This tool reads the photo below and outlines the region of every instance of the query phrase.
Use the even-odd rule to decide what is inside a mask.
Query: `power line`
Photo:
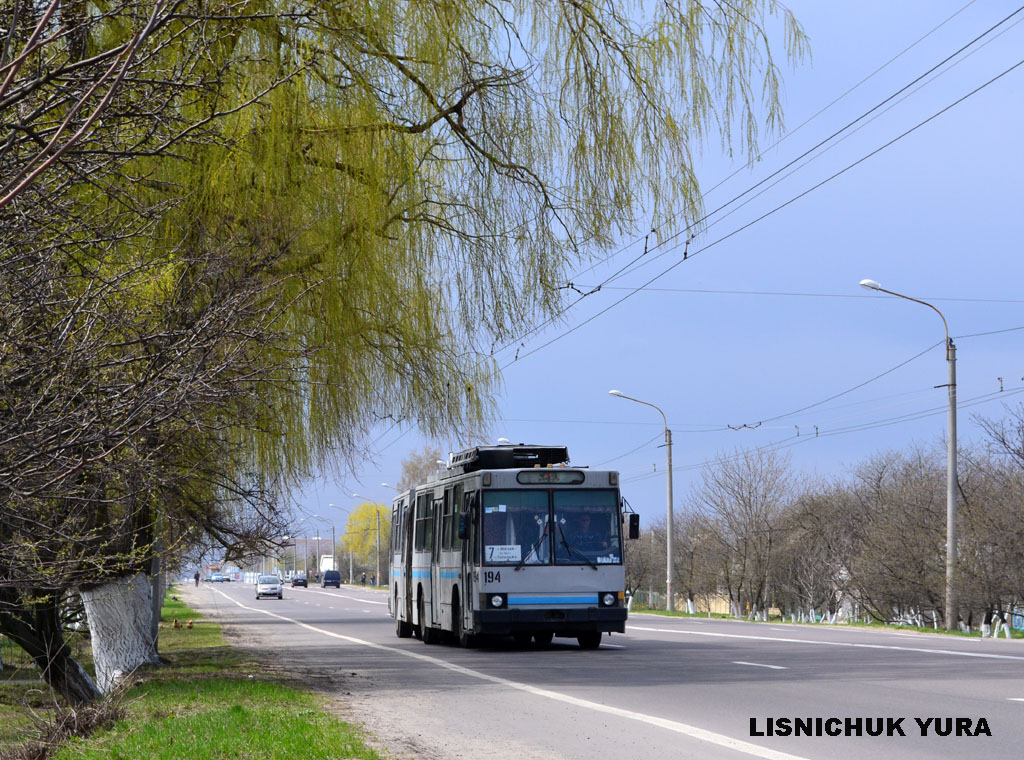
[[[673,473],[698,470],[711,465],[722,464],[737,459],[745,454],[771,450],[779,450],[823,438],[885,427],[926,418],[946,413],[948,406],[945,404],[916,412],[830,430],[818,430],[813,434],[798,434],[756,447],[738,450],[730,454],[700,463],[673,466]],[[958,409],[971,408],[1001,398],[1016,396],[1024,393],[1024,386],[983,394],[964,401],[958,404]],[[622,478],[622,483],[635,483],[659,477],[661,473],[646,473],[638,476],[626,476]]]
[[[705,232],[724,221],[779,184],[841,144],[881,116],[919,91],[929,84],[948,72],[1020,24],[1024,19],[1021,19],[999,33],[974,50],[969,53],[959,60],[951,64],[943,71],[937,73],[925,82],[920,83],[915,89],[908,92],[900,99],[892,102],[884,109],[875,114],[872,118],[860,124],[856,129],[849,132],[820,152],[794,168],[786,174],[778,177],[775,181],[767,185],[757,193],[749,197],[742,203],[736,206],[723,215],[718,217],[704,228]],[[618,270],[605,281],[608,283],[613,282],[650,264],[676,249],[670,248],[648,259],[638,266],[628,271]],[[766,178],[763,182],[777,175],[788,167],[783,167],[774,174]],[[629,269],[641,256],[629,263],[624,269]],[[722,210],[734,201],[731,201],[717,210]],[[799,157],[786,166],[791,165],[803,157]],[[825,140],[819,145],[822,145],[829,140]],[[610,287],[606,284],[601,287]],[[742,195],[733,200],[738,200]],[[808,153],[813,152],[813,148]],[[940,62],[939,66],[944,65]],[[750,192],[750,188],[746,192]]]
[[[518,349],[512,361],[502,366],[502,370],[516,361],[540,350],[596,318],[666,274],[688,258],[694,256],[735,235],[824,185],[901,139],[1008,73],[1020,65],[1022,61],[1006,71],[847,167],[779,206],[717,240],[704,246],[688,256],[685,249],[683,258],[633,291],[575,327],[521,356]],[[1001,20],[886,98],[802,154],[695,222],[692,226],[696,226],[740,199],[847,130],[982,39],[993,31],[1024,10],[1023,5]],[[588,296],[602,289],[603,285],[617,278],[619,274],[648,252],[646,236],[644,253],[605,279],[600,285],[585,293],[563,309],[497,349],[500,353],[550,324],[573,308]],[[683,233],[677,233],[656,244],[651,250],[664,247]],[[656,259],[679,248],[678,244],[663,251]],[[687,247],[692,237],[688,237],[685,243]]]
[[[792,297],[843,299],[870,299],[879,300],[877,295],[851,293],[827,293],[772,291],[761,291],[717,289],[675,288],[645,288],[645,292],[677,293],[723,295],[738,295]],[[952,302],[986,303],[1024,304],[1024,299],[1006,299],[922,296],[922,300]],[[600,285],[601,290],[633,290],[628,286]],[[593,288],[598,286],[584,285],[579,286],[583,288]]]
[[[788,131],[765,150],[759,153],[759,157],[775,149],[781,144],[875,76],[934,33],[973,4],[975,0],[969,2],[869,74],[819,110],[796,127]],[[594,263],[573,275],[573,280],[592,270],[598,265],[611,259],[638,243],[642,240],[638,238],[623,246],[600,261]],[[742,171],[746,167],[739,167],[734,171],[709,189],[704,195],[709,195]],[[694,224],[699,224],[711,215],[706,215]],[[678,218],[677,214],[670,217],[668,221]],[[650,233],[643,240],[647,240]]]
[[[517,361],[541,350],[572,333],[616,307],[670,272],[683,263],[738,234],[825,185],[881,152],[940,116],[1023,65],[1024,58],[1002,72],[894,138],[828,177],[776,207],[679,260],[608,306],[594,314],[575,326],[522,355],[517,351],[515,358],[500,368],[504,369]]]

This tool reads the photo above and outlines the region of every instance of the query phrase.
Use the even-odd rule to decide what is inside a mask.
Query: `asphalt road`
[[[556,638],[550,648],[519,648],[502,639],[471,650],[396,638],[383,593],[357,587],[286,589],[284,600],[255,600],[252,586],[234,583],[187,587],[186,602],[225,625],[228,635],[259,648],[318,688],[343,697],[346,716],[364,724],[395,757],[428,760],[471,758],[499,760],[590,760],[603,757],[628,758],[946,758],[992,753],[1012,757],[1024,756],[1024,646],[1020,640],[987,640],[914,633],[886,633],[836,627],[778,625],[631,614],[625,635],[606,636],[599,650],[581,651],[573,640]],[[807,717],[811,735],[769,736],[768,723]],[[936,735],[949,722],[949,736]]]

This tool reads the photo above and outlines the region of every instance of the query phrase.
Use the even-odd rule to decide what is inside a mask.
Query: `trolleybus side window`
[[[462,541],[459,536],[459,526],[460,512],[463,501],[464,487],[462,483],[455,485],[452,493],[451,506],[452,511],[451,518],[451,526],[452,548],[461,551],[462,545]]]
[[[483,564],[548,564],[550,556],[550,541],[548,528],[549,514],[548,492],[544,490],[520,490],[500,491],[483,491]]]
[[[553,494],[556,529],[555,542],[555,564],[621,564],[622,558],[616,492],[612,490],[595,489],[591,490],[556,490]]]
[[[431,551],[433,536],[433,517],[431,509],[431,495],[427,493],[417,495],[416,511],[415,536],[414,547],[416,551]]]
[[[435,559],[443,547],[441,547],[441,528],[443,527],[442,512],[442,498],[434,498],[432,501],[432,524],[435,526],[433,535],[437,543],[436,547],[433,543],[428,544],[428,548],[432,551]]]
[[[457,508],[455,503],[452,498],[452,488],[446,488],[444,492],[443,502],[442,525],[442,551],[450,551],[455,547],[455,543],[457,526],[453,520],[454,516],[457,520]]]

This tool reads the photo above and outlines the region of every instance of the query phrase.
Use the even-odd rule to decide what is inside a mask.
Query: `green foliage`
[[[386,563],[391,532],[390,506],[380,503],[365,502],[351,510],[344,534],[341,538],[343,550],[352,552],[356,560],[362,563],[372,563],[376,558],[378,527],[382,563]]]
[[[779,122],[778,71],[763,35],[773,14],[782,17],[789,52],[798,59],[805,51],[804,37],[788,12],[771,2],[748,0],[731,6],[663,3],[633,15],[613,5],[539,1],[501,9],[487,2],[444,3],[422,0],[391,0],[337,5],[248,2],[234,5],[201,32],[222,40],[217,51],[232,62],[212,91],[181,108],[222,114],[214,138],[174,153],[185,160],[142,158],[135,174],[149,176],[153,202],[168,204],[146,248],[166,262],[162,276],[142,278],[157,304],[177,297],[172,283],[202,278],[191,249],[220,249],[246,274],[263,278],[261,327],[279,338],[260,350],[276,377],[237,435],[256,446],[252,466],[269,473],[292,473],[328,463],[332,446],[351,456],[367,430],[381,418],[416,423],[429,435],[479,430],[497,381],[495,365],[479,347],[492,346],[560,306],[560,281],[569,262],[634,227],[648,205],[655,210],[651,225],[665,234],[700,217],[700,197],[688,152],[715,127],[728,145],[738,124],[740,149],[755,155],[758,112],[763,106],[769,127]],[[491,31],[502,26],[519,31],[517,44]]]
[[[0,104],[0,230],[0,363],[5,375],[0,397],[0,566],[19,588],[65,589],[147,569],[157,551],[173,555],[208,537],[241,555],[283,534],[280,499],[312,470],[343,469],[364,456],[371,428],[392,422],[467,440],[482,433],[501,382],[494,352],[539,321],[560,315],[567,271],[628,231],[693,232],[702,208],[690,154],[713,135],[755,158],[757,132],[778,125],[777,32],[793,60],[805,54],[804,36],[791,14],[772,0],[713,3],[667,0],[624,8],[615,2],[378,0],[343,2],[85,0],[52,5],[56,15],[36,30],[40,8],[23,3],[5,38]],[[28,602],[13,593],[0,604],[23,611]]]

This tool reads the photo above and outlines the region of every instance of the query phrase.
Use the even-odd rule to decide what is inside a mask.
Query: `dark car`
[[[307,587],[307,579],[303,576],[296,576],[291,579],[291,587]]]
[[[341,581],[340,571],[335,570],[328,570],[323,573],[321,584],[322,588],[326,588],[330,586],[333,586],[340,589]]]

